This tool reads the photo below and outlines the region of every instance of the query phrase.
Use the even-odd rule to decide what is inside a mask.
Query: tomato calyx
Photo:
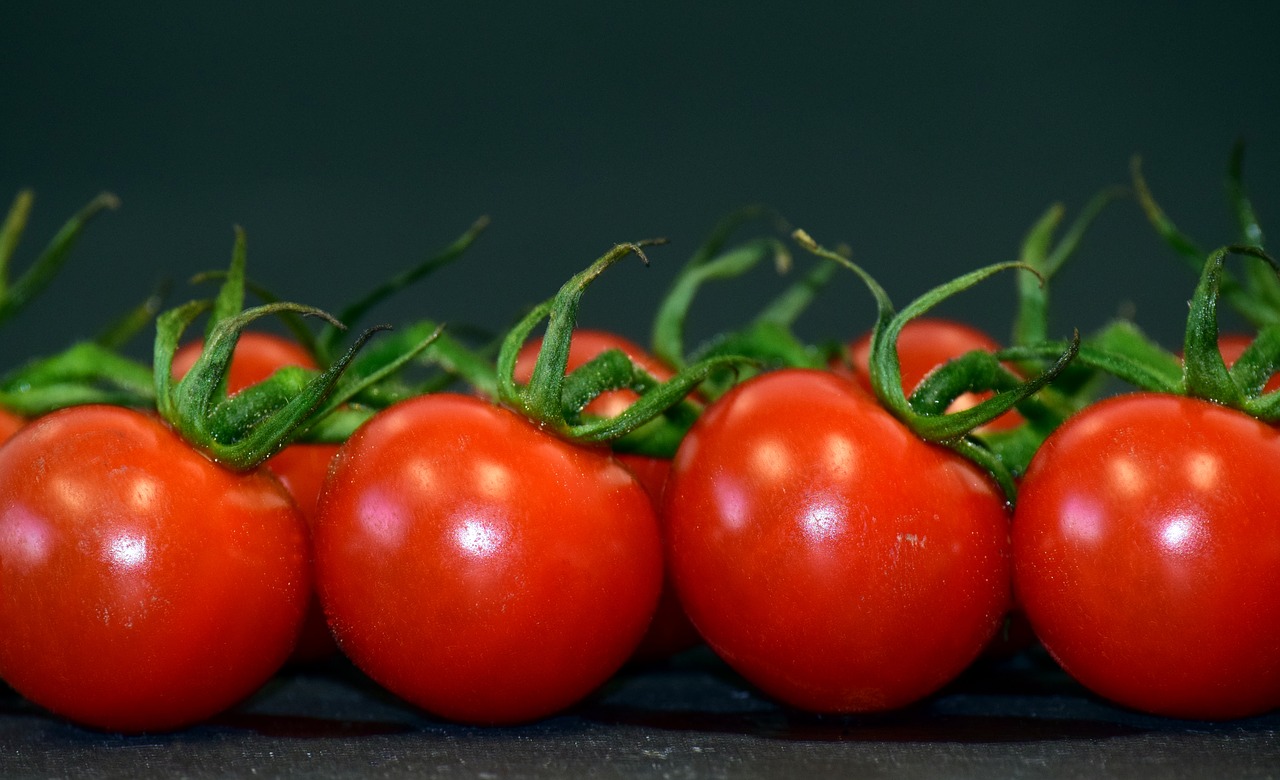
[[[460,377],[482,391],[495,386],[492,364],[443,332],[441,325],[429,320],[421,320],[407,326],[398,327],[394,334],[379,339],[375,346],[363,350],[349,371],[354,374],[364,374],[363,366],[383,366],[417,346],[430,335],[438,334],[423,357],[430,364],[444,369],[445,377],[434,378],[425,386],[408,386],[401,382],[382,381],[365,388],[354,400],[366,409],[349,409],[347,414],[330,417],[321,441],[339,442],[375,410],[409,397],[431,391]],[[304,316],[290,311],[277,312],[278,319],[317,365],[329,365],[341,357],[340,343],[347,331],[379,304],[425,277],[461,258],[490,225],[490,218],[482,215],[448,245],[416,264],[380,283],[360,297],[340,308],[335,319],[341,326],[325,322],[317,330],[311,327]],[[241,308],[245,290],[252,291],[263,303],[278,303],[282,299],[270,290],[245,278],[235,281],[230,271],[206,271],[193,278],[192,283],[218,281],[223,284],[219,297],[227,296],[231,303],[223,309],[233,313]],[[315,440],[315,433],[308,433],[308,440]],[[227,295],[231,291],[238,287],[238,294]]]
[[[980,268],[929,290],[898,312],[881,285],[862,268],[845,257],[821,246],[802,229],[792,235],[805,250],[848,268],[858,275],[876,301],[877,315],[871,338],[870,372],[872,386],[882,406],[910,428],[921,439],[953,449],[988,472],[1012,502],[1016,493],[1012,463],[1019,462],[1013,455],[1025,457],[1025,442],[1005,453],[994,446],[1000,439],[987,440],[973,435],[974,430],[1019,405],[1028,405],[1028,399],[1045,387],[1074,359],[1080,346],[1078,332],[1058,353],[1051,364],[1030,379],[1024,379],[1003,366],[998,355],[978,350],[950,362],[942,379],[926,379],[909,398],[904,390],[896,343],[903,327],[944,300],[1000,272],[1019,268],[1035,274],[1035,270],[1018,263],[1001,263]],[[995,391],[993,395],[969,408],[953,412],[944,411],[963,391]]]
[[[720,223],[710,236],[679,272],[661,303],[655,316],[652,334],[653,353],[665,363],[679,369],[703,359],[731,355],[749,358],[758,364],[750,373],[771,368],[824,368],[830,358],[829,352],[803,342],[792,333],[792,325],[834,274],[835,267],[828,263],[820,263],[785,289],[744,326],[736,331],[721,333],[691,351],[685,347],[685,326],[695,296],[705,283],[737,278],[767,260],[771,260],[779,274],[789,271],[792,264],[791,251],[781,240],[771,237],[755,238],[728,249],[724,248],[730,233],[748,219],[770,216],[779,229],[788,232],[790,228],[780,216],[759,207],[748,207],[730,215]],[[703,383],[700,392],[705,398],[714,399],[745,378],[740,371],[715,373]]]
[[[34,417],[62,407],[88,403],[104,403],[143,407],[153,402],[149,369],[118,354],[116,350],[154,317],[160,301],[156,293],[109,326],[93,340],[76,344],[59,354],[31,360],[0,377],[0,406],[23,417]],[[35,196],[28,190],[19,191],[0,229],[0,325],[15,316],[51,282],[64,264],[87,224],[100,213],[120,207],[119,199],[111,193],[100,193],[67,221],[25,271],[15,279],[10,279],[13,257],[26,226]]]
[[[114,194],[104,192],[98,195],[67,221],[37,258],[17,279],[10,281],[10,269],[12,258],[26,225],[34,198],[30,190],[22,190],[16,197],[0,229],[0,324],[13,317],[50,283],[62,266],[89,221],[103,211],[118,208],[120,201]]]
[[[399,353],[380,365],[363,365],[354,371],[353,360],[369,338],[390,326],[367,328],[327,369],[319,372],[296,366],[282,368],[263,381],[229,395],[225,383],[240,334],[251,322],[268,315],[318,316],[334,328],[343,328],[338,320],[320,309],[291,302],[274,302],[243,310],[246,254],[244,232],[237,227],[231,267],[216,299],[191,301],[162,313],[157,319],[153,377],[157,408],[162,418],[189,442],[231,470],[253,469],[295,439],[302,432],[364,391],[398,370],[428,346],[438,334],[438,329],[408,350]],[[201,354],[183,377],[173,380],[173,358],[187,328],[206,311],[211,314]]]
[[[1222,297],[1235,311],[1256,328],[1280,321],[1280,279],[1267,262],[1251,262],[1246,265],[1244,277],[1239,279],[1233,274],[1223,273],[1220,283]],[[1155,199],[1141,171],[1141,159],[1136,155],[1131,161],[1131,176],[1139,204],[1155,231],[1193,273],[1200,277],[1208,253],[1194,240],[1180,230]],[[1235,245],[1248,246],[1260,249],[1264,246],[1264,235],[1243,183],[1243,165],[1244,143],[1238,139],[1230,152],[1225,180],[1229,204],[1237,229]]]
[[[619,349],[609,349],[566,375],[570,345],[580,300],[587,286],[610,266],[632,253],[647,265],[644,247],[667,243],[664,238],[636,242],[618,244],[565,283],[553,298],[533,308],[503,339],[497,360],[496,400],[562,437],[580,443],[611,443],[635,432],[635,436],[619,446],[621,450],[668,457],[697,413],[684,398],[712,373],[745,364],[741,356],[716,356],[684,367],[663,383]],[[613,417],[595,417],[583,411],[601,393],[628,388],[640,397],[625,410]],[[521,386],[515,381],[516,364],[521,347],[544,319],[547,324],[529,382]],[[643,433],[637,429],[650,424]]]

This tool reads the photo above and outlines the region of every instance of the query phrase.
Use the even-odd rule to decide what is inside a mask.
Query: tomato
[[[897,345],[903,387],[908,395],[935,369],[950,360],[976,350],[995,352],[1002,348],[999,344],[983,332],[962,323],[940,318],[920,318],[909,321],[901,330]],[[853,375],[859,386],[873,394],[869,366],[871,336],[868,332],[850,345]],[[985,430],[1007,430],[1018,426],[1022,418],[1014,411],[1004,413],[980,429]],[[970,408],[991,395],[968,392],[959,396],[947,410],[953,412]]]
[[[1013,531],[1017,589],[1022,605],[1042,643],[1067,672],[1096,693],[1128,707],[1174,717],[1221,719],[1260,713],[1280,705],[1280,470],[1280,432],[1246,415],[1204,401],[1172,396],[1137,394],[1105,400],[1071,418],[1042,444],[1022,482]]]
[[[245,330],[238,339],[227,377],[227,391],[232,394],[266,379],[279,368],[286,366],[298,366],[316,370],[317,365],[308,351],[294,341],[267,333]],[[176,351],[172,365],[172,374],[176,377],[184,376],[199,357],[203,348],[203,342],[197,341],[185,344]]]
[[[25,418],[8,411],[0,407],[0,444],[6,441],[16,433],[26,422]]]
[[[946,449],[926,444],[846,379],[827,371],[783,370],[748,379],[710,406],[690,431],[676,454],[663,501],[668,523],[667,552],[677,590],[691,620],[708,644],[742,675],[769,694],[795,707],[818,712],[861,712],[897,708],[930,694],[962,671],[991,639],[1010,605],[1009,521],[1004,499],[994,482],[974,465]]]
[[[547,434],[515,413],[477,398],[443,393],[409,399],[377,413],[341,447],[321,497],[315,544],[319,594],[340,647],[363,671],[392,692],[429,711],[452,720],[477,723],[512,723],[536,719],[570,706],[607,680],[631,654],[649,624],[661,588],[661,543],[651,502],[634,477],[604,450],[581,447]]]
[[[635,661],[657,661],[693,647],[700,642],[700,638],[685,614],[667,576],[651,626],[636,650]],[[609,349],[619,349],[658,380],[665,381],[673,376],[672,371],[636,343],[615,334],[591,329],[574,329],[565,371],[572,371]],[[633,454],[620,454],[615,456],[631,471],[645,488],[655,505],[659,506],[664,484],[670,469],[670,460]],[[623,389],[601,394],[584,408],[586,412],[603,417],[617,416],[640,398],[635,392]],[[541,342],[534,341],[526,344],[518,354],[514,377],[517,382],[526,383],[530,380]]]
[[[701,638],[687,616],[676,593],[668,568],[664,566],[664,577],[662,591],[649,628],[633,654],[633,660],[640,662],[657,662],[701,644]],[[637,479],[645,489],[659,515],[660,530],[665,534],[664,522],[660,513],[661,499],[671,467],[671,460],[623,453],[614,455]]]
[[[175,729],[208,718],[251,694],[279,668],[294,644],[309,589],[306,531],[296,507],[276,480],[264,472],[232,473],[200,454],[153,416],[115,407],[83,406],[56,411],[26,425],[0,451],[0,676],[29,700],[79,723],[105,730],[133,732]]]
[[[227,392],[232,395],[271,376],[279,367],[294,366],[316,369],[316,363],[308,352],[295,342],[268,333],[244,331],[237,342],[227,374]],[[280,480],[301,511],[309,527],[313,527],[319,493],[330,462],[337,449],[336,445],[292,444],[263,464]],[[338,653],[329,631],[318,599],[313,595],[291,661],[302,664],[319,661]],[[203,346],[201,342],[192,342],[182,346],[175,354],[172,371],[175,377],[183,377],[199,357]]]
[[[282,484],[298,507],[309,529],[314,528],[318,511],[319,495],[330,465],[338,449],[337,444],[292,444],[263,464]],[[310,663],[320,661],[335,655],[338,649],[333,639],[318,599],[313,592],[291,661],[297,663]]]

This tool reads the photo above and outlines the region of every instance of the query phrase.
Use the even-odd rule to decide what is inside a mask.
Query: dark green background
[[[60,281],[0,339],[0,366],[59,347],[89,332],[165,278],[176,280],[172,301],[189,298],[186,276],[227,263],[235,223],[248,229],[251,274],[290,298],[331,308],[452,239],[480,214],[492,214],[493,226],[467,259],[383,310],[383,319],[426,317],[498,327],[615,242],[663,235],[673,243],[651,253],[652,268],[629,264],[611,271],[584,303],[583,320],[646,339],[650,311],[677,267],[719,216],[742,203],[769,203],[829,246],[845,242],[899,301],[976,265],[1013,258],[1024,231],[1051,202],[1062,200],[1073,213],[1102,186],[1127,181],[1129,156],[1140,152],[1155,193],[1184,228],[1209,246],[1233,239],[1220,184],[1229,146],[1238,135],[1250,142],[1245,173],[1264,223],[1280,209],[1280,61],[1274,45],[1280,6],[1269,2],[904,4],[784,3],[504,4],[318,3],[97,4],[77,3],[7,5],[0,26],[0,193],[33,186],[37,210],[18,262],[26,263],[66,216],[103,188],[120,194],[124,207],[94,223]],[[1132,201],[1108,210],[1056,287],[1055,328],[1093,327],[1129,305],[1140,323],[1161,338],[1176,339],[1193,280],[1152,235]],[[803,324],[810,337],[851,335],[870,323],[870,301],[850,276],[840,279]],[[705,334],[762,301],[777,279],[764,271],[707,299],[693,330]],[[1002,336],[1008,329],[1011,279],[998,279],[949,308]]]

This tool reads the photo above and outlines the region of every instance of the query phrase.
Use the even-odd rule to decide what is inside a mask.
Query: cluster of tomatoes
[[[285,338],[245,328],[242,279],[232,267],[204,340],[178,342],[183,327],[209,306],[191,305],[158,324],[155,396],[148,404],[73,403],[48,413],[0,416],[0,679],[35,703],[82,725],[129,732],[171,730],[202,721],[248,697],[287,662],[342,654],[386,689],[444,719],[485,724],[528,722],[566,709],[603,684],[630,658],[660,658],[704,642],[745,678],[785,704],[816,712],[871,712],[901,707],[937,691],[979,657],[1011,614],[1024,615],[1051,656],[1087,688],[1123,705],[1173,717],[1233,719],[1280,706],[1280,441],[1266,384],[1280,361],[1280,327],[1266,323],[1235,360],[1213,319],[1227,251],[1204,258],[1185,359],[1160,352],[1127,327],[1085,342],[1023,342],[1008,350],[968,326],[922,316],[932,304],[1000,268],[945,286],[898,313],[869,276],[798,234],[801,246],[863,274],[881,308],[875,329],[846,347],[770,364],[786,317],[765,318],[751,337],[725,339],[700,360],[656,356],[617,335],[573,328],[578,295],[598,272],[638,246],[621,245],[533,312],[504,340],[490,378],[468,391],[374,393],[390,367],[327,404],[345,366]],[[1107,370],[1148,390],[1099,400],[1086,396],[1090,377]],[[323,442],[324,415],[357,414],[358,424]],[[550,318],[541,340],[528,340],[542,317]],[[1022,260],[1045,275],[1044,254]],[[703,256],[694,271],[734,252]],[[1269,263],[1258,247],[1238,250]]]

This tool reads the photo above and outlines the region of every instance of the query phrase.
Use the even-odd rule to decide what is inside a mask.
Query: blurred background
[[[615,243],[663,235],[671,244],[650,250],[651,268],[631,261],[611,270],[586,297],[580,321],[647,341],[651,312],[680,265],[724,214],[746,204],[767,204],[829,246],[845,244],[901,305],[930,286],[983,264],[1014,259],[1027,228],[1055,201],[1065,204],[1069,220],[1100,188],[1128,182],[1130,157],[1139,153],[1154,193],[1179,226],[1209,248],[1236,238],[1221,184],[1232,142],[1246,139],[1246,182],[1265,226],[1280,232],[1280,65],[1269,37],[1280,27],[1280,4],[1196,1],[1150,6],[1087,0],[1068,4],[653,2],[606,9],[598,4],[240,3],[12,4],[0,26],[0,196],[33,187],[36,207],[13,270],[22,270],[67,217],[102,189],[119,194],[123,206],[93,222],[58,281],[0,336],[0,367],[63,347],[93,331],[168,278],[173,304],[211,289],[186,286],[193,272],[226,267],[237,223],[248,231],[249,275],[287,298],[332,309],[449,243],[482,214],[492,225],[467,256],[377,311],[379,322],[424,318],[499,328]],[[1127,312],[1152,335],[1176,344],[1194,279],[1154,235],[1131,198],[1105,211],[1054,288],[1054,327],[1062,336]],[[695,337],[743,320],[786,281],[765,267],[742,280],[705,291],[690,327]],[[813,339],[852,337],[872,323],[871,300],[850,274],[840,275],[799,326]],[[946,309],[1006,340],[1012,311],[1013,278],[1000,277],[948,304]],[[760,223],[739,233],[743,239],[770,230]],[[134,348],[149,353],[149,333]]]

